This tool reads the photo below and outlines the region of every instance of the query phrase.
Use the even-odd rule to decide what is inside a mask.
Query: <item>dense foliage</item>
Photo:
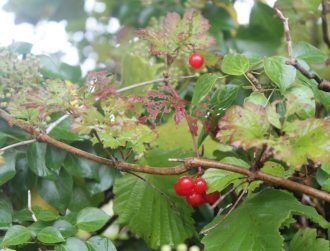
[[[100,1],[106,8],[101,12],[84,12],[82,0],[32,0],[28,6],[21,0],[9,0],[5,8],[18,14],[16,21],[36,24],[41,20],[68,20],[67,31],[72,35],[81,31],[84,37],[76,42],[81,62],[93,55],[97,62],[97,69],[82,77],[81,68],[60,62],[57,55],[31,55],[32,44],[17,42],[6,48],[0,48],[0,246],[5,250],[107,251],[112,250],[156,250],[168,245],[183,250],[194,245],[208,251],[258,250],[329,250],[330,208],[330,95],[328,86],[330,77],[327,10],[328,2],[319,0],[277,1],[274,9],[259,0],[254,4],[248,25],[238,25],[233,1],[174,0],[164,1]],[[110,17],[116,17],[122,26],[115,34],[85,29],[86,18],[94,18],[102,27]],[[217,195],[212,199],[205,197],[212,193]],[[184,174],[187,185],[181,182]],[[199,198],[188,198],[192,193]]]

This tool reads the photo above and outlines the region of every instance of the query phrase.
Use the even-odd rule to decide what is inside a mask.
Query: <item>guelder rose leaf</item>
[[[298,169],[302,165],[307,163],[308,158],[309,159],[317,163],[326,162],[330,162],[330,119],[313,119],[301,120],[296,120],[292,122],[286,122],[283,126],[283,130],[285,134],[275,141],[270,143],[274,150],[274,156],[278,159],[282,160]]]
[[[212,230],[208,232],[202,241],[206,251],[218,251],[220,246],[222,251],[242,250],[246,251],[263,250],[283,250],[283,238],[280,234],[279,229],[282,223],[294,215],[303,215],[307,217],[324,228],[328,228],[329,224],[325,219],[321,217],[313,207],[303,205],[291,194],[285,191],[268,188],[252,196],[244,202],[234,211],[219,225]],[[203,229],[207,229],[218,221],[220,217],[215,217],[217,218]]]
[[[237,147],[242,147],[246,149],[253,147],[260,147],[264,142],[269,134],[270,124],[267,119],[266,113],[266,109],[262,106],[250,102],[246,102],[243,107],[239,106],[233,106],[227,110],[225,114],[220,120],[218,125],[220,129],[216,137],[223,143],[229,142],[232,146]]]
[[[126,174],[123,178],[117,179],[114,188],[115,197],[114,204],[114,212],[119,215],[118,223],[127,225],[132,232],[140,236],[145,240],[149,247],[154,249],[162,245],[175,245],[181,243],[186,239],[195,235],[194,221],[191,217],[192,212],[192,208],[187,204],[183,198],[176,196],[174,191],[173,186],[177,177],[146,175],[142,176],[148,181],[146,182],[134,176]],[[147,182],[149,182],[155,186],[166,195],[163,195],[153,188]]]
[[[207,32],[210,26],[208,21],[199,13],[195,11],[186,11],[182,19],[178,13],[172,12],[168,13],[160,27],[156,28],[142,29],[137,32],[139,36],[149,41],[151,53],[155,55],[163,55],[167,54],[172,56],[176,56],[179,46],[186,46],[195,50],[208,48],[215,42],[214,38],[208,35]]]

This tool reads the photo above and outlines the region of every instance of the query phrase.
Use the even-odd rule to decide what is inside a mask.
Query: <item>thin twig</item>
[[[55,139],[37,130],[27,122],[19,119],[13,118],[5,111],[0,109],[0,117],[7,121],[8,124],[15,125],[30,134],[38,138],[39,141],[47,143],[65,151],[75,154],[79,156],[117,169],[123,171],[129,171],[153,174],[166,175],[170,175],[181,174],[190,170],[201,166],[205,168],[214,168],[242,174],[251,180],[259,180],[297,192],[302,193],[330,202],[330,193],[286,179],[259,171],[254,173],[247,169],[242,167],[217,161],[192,157],[184,159],[174,159],[183,164],[173,167],[154,167],[146,165],[133,164],[121,161],[114,162],[113,160],[101,157],[91,153],[82,150]]]
[[[330,51],[330,41],[328,27],[327,17],[328,5],[327,0],[322,0],[321,6],[322,6],[321,18],[322,22],[322,29],[323,39],[327,46]]]
[[[244,189],[239,196],[231,208],[227,213],[220,221],[209,228],[201,232],[201,234],[205,234],[212,230],[218,226],[228,218],[229,216],[237,206],[239,202],[240,202],[244,195],[247,191],[247,189]]]
[[[9,145],[0,149],[0,152],[2,152],[10,149],[13,148],[26,145],[31,144],[37,141],[36,139],[32,139],[24,141],[23,141]],[[67,115],[64,115],[57,120],[50,124],[48,128],[46,130],[46,134],[48,134],[57,126],[67,118],[69,117],[68,113]]]
[[[34,222],[37,222],[37,219],[32,209],[31,196],[31,192],[32,191],[28,190],[28,209],[31,213],[32,218]]]
[[[146,81],[139,83],[133,84],[129,86],[125,87],[122,88],[117,90],[116,93],[119,93],[127,91],[133,89],[143,86],[153,84],[159,82],[161,82],[160,83],[168,80],[181,79],[185,79],[197,77],[197,75],[192,75],[188,76],[182,76],[174,78],[163,78],[152,80]]]
[[[322,90],[326,92],[330,92],[330,81],[321,79],[317,74],[309,72],[308,70],[303,67],[293,55],[292,44],[292,39],[290,33],[288,18],[286,18],[283,14],[278,8],[274,8],[277,14],[283,23],[286,40],[288,55],[289,60],[285,63],[292,66],[299,71],[307,78],[316,81],[318,85],[318,89]]]

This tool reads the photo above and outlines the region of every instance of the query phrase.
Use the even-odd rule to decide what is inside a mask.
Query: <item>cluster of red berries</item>
[[[197,69],[201,68],[203,66],[204,62],[204,57],[199,53],[192,53],[189,58],[189,63],[192,68]]]
[[[186,199],[187,203],[193,206],[198,206],[204,203],[214,204],[220,197],[220,193],[219,192],[215,192],[208,194],[206,194],[207,186],[207,182],[202,178],[196,178],[194,181],[191,177],[187,176],[181,176],[174,185],[174,189],[177,195],[186,197]]]

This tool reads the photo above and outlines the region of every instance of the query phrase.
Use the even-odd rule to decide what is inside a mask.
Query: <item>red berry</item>
[[[202,194],[197,193],[193,193],[189,195],[186,198],[187,203],[193,206],[198,206],[204,203],[205,202],[204,197]]]
[[[192,53],[189,58],[189,64],[190,64],[192,68],[198,69],[202,67],[204,63],[204,57],[199,53]]]
[[[197,178],[195,181],[194,188],[194,192],[199,193],[199,194],[204,193],[207,189],[207,185],[206,181],[202,178]]]
[[[205,201],[210,204],[214,204],[220,197],[220,193],[216,191],[217,192],[209,193],[211,194],[206,194],[204,197]]]
[[[194,183],[193,179],[187,176],[183,176],[178,179],[178,180],[174,185],[174,189],[177,194],[177,195],[182,196],[186,196],[191,194],[192,192],[193,194]]]

